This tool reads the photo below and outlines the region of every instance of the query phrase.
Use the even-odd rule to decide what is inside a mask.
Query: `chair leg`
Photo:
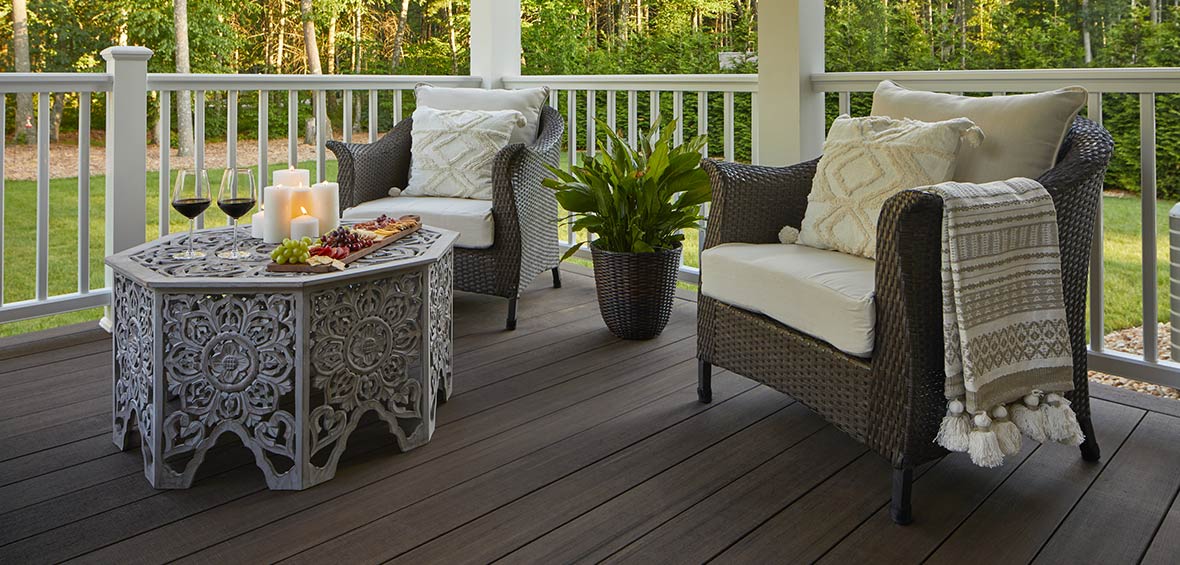
[[[900,468],[895,468],[892,472],[892,498],[890,506],[890,513],[894,522],[899,525],[907,525],[913,522],[911,503],[913,472],[912,467],[904,466]]]
[[[1085,439],[1080,448],[1083,460],[1092,462],[1100,460],[1101,455],[1099,446],[1094,433],[1091,417],[1087,416],[1083,418],[1079,418],[1079,425],[1085,437]]]
[[[559,267],[554,267],[552,270],[553,288],[561,288],[562,286],[561,276]]]
[[[513,298],[509,300],[506,327],[507,330],[515,330],[517,323],[517,306],[518,298]]]
[[[711,380],[711,371],[712,367],[710,363],[698,359],[698,398],[701,403],[711,403],[712,399]]]

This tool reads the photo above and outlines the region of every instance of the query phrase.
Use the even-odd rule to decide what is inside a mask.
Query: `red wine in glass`
[[[208,208],[211,204],[210,198],[183,198],[173,202],[172,205],[175,210],[189,220],[193,220]]]
[[[238,197],[218,200],[218,207],[228,216],[236,220],[244,216],[254,208],[256,201],[254,198]]]
[[[251,252],[239,250],[238,219],[249,213],[253,208],[257,199],[257,188],[253,179],[252,169],[248,168],[227,169],[223,174],[217,201],[218,206],[225,214],[231,218],[232,242],[231,248],[217,253],[218,257],[226,259],[245,259],[251,257]]]
[[[189,260],[205,257],[204,251],[194,251],[193,246],[196,219],[211,205],[211,196],[207,173],[203,170],[179,170],[177,174],[172,197],[172,207],[179,213],[189,219],[189,233],[187,239],[187,250],[173,254],[173,258]]]

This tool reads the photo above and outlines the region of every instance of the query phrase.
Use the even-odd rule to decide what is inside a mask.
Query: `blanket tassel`
[[[1046,395],[1045,420],[1047,435],[1051,440],[1072,446],[1079,446],[1084,440],[1084,435],[1076,419],[1076,415],[1070,406],[1070,402],[1059,394],[1051,393]]]
[[[1009,413],[1005,406],[999,405],[992,409],[992,418],[993,422],[992,427],[996,435],[1001,452],[1005,455],[1013,455],[1020,452],[1021,448],[1021,433],[1018,427],[1009,418]]]
[[[935,440],[937,444],[951,452],[967,452],[969,448],[970,419],[965,412],[965,407],[962,401],[956,399],[949,402],[947,412],[941,423]]]
[[[981,467],[994,468],[1003,464],[1004,455],[995,431],[990,428],[992,423],[985,411],[974,416],[975,428],[969,434],[969,442],[968,453],[973,463]]]
[[[1046,425],[1039,395],[1035,393],[1030,393],[1024,397],[1022,401],[1011,404],[1010,416],[1012,421],[1024,435],[1040,443],[1047,441]]]

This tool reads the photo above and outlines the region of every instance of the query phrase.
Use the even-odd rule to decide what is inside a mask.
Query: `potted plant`
[[[599,129],[605,132],[610,144],[599,142],[597,155],[579,166],[571,165],[569,173],[552,167],[554,177],[543,183],[556,191],[556,199],[569,214],[565,219],[574,231],[585,230],[594,237],[590,244],[600,311],[611,332],[624,339],[648,339],[659,335],[668,322],[674,297],[684,236],[681,230],[700,225],[702,204],[710,200],[711,188],[707,174],[700,166],[705,137],[697,137],[675,147],[672,142],[676,122],[670,121],[639,136],[638,147],[633,149],[608,126],[599,119]],[[585,242],[578,242],[565,253],[563,260],[574,254]]]

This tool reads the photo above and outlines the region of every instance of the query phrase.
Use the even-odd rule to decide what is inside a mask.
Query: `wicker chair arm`
[[[778,233],[785,226],[801,226],[818,159],[786,167],[769,167],[711,160],[704,160],[702,164],[710,177],[713,191],[704,243],[705,249],[724,243],[736,242],[755,243],[772,243],[778,241]]]
[[[911,459],[936,451],[931,440],[945,407],[944,388],[940,258],[942,207],[941,197],[910,189],[899,193],[885,202],[878,221],[875,301],[876,321],[867,433],[870,444],[894,452],[899,459],[903,451],[893,451],[889,446],[910,445],[905,451]]]
[[[557,240],[557,204],[555,192],[541,185],[543,179],[552,176],[547,167],[559,165],[560,145],[564,130],[564,124],[556,110],[546,105],[542,110],[538,136],[532,145],[516,144],[507,146],[497,154],[493,171],[493,214],[495,230],[495,247],[505,246],[518,247],[521,251],[518,258],[522,265],[513,271],[519,273],[521,286],[527,286],[538,272],[557,266],[558,257]]]
[[[394,128],[379,140],[369,144],[328,141],[325,146],[336,155],[338,162],[337,181],[340,185],[340,205],[342,210],[364,202],[388,196],[388,190],[393,187],[403,188],[407,185],[411,158],[411,139],[412,119],[408,118],[398,123]]]

